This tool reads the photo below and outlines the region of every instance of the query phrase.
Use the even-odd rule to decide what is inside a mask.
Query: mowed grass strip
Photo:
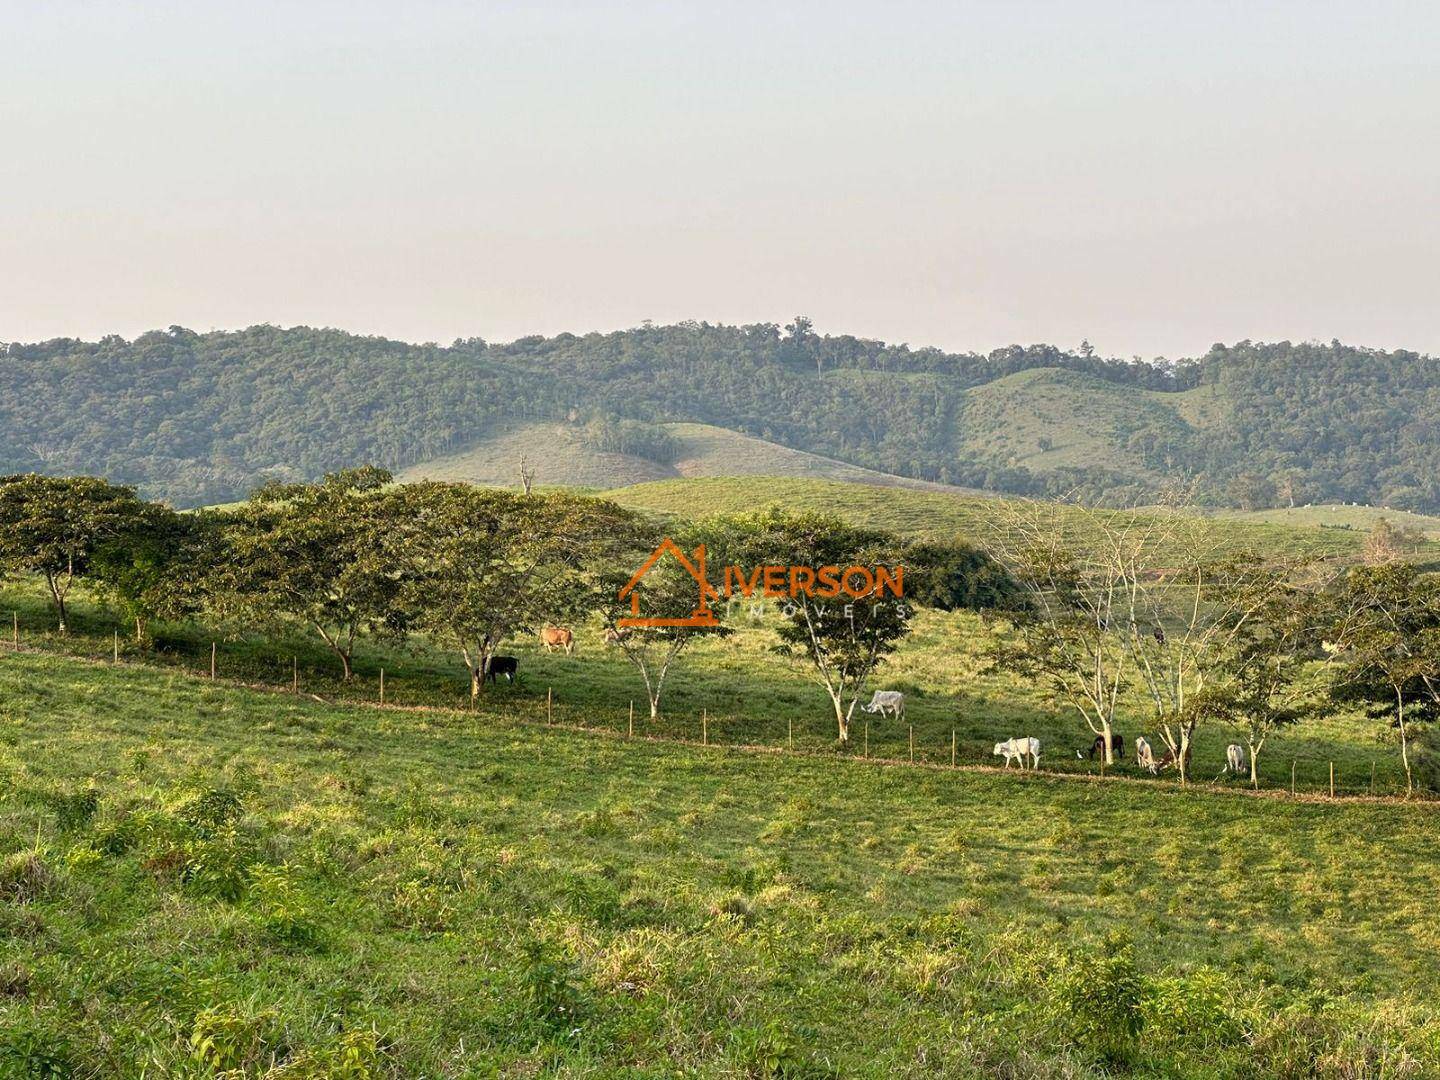
[[[145,667],[112,667],[24,653],[0,658],[0,1062],[34,1069],[46,1054],[72,1075],[384,1075],[775,1075],[901,1076],[1099,1074],[1110,1066],[1085,1039],[1056,973],[1127,943],[1151,989],[1129,1066],[1180,1075],[1311,1074],[1326,1060],[1342,1074],[1416,1075],[1440,1065],[1433,956],[1440,939],[1435,811],[1430,806],[1317,804],[1219,797],[1134,784],[1089,784],[645,742],[512,722],[497,703],[479,712],[391,712],[255,692]]]

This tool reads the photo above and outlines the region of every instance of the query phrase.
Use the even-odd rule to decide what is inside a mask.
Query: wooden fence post
[[[863,756],[868,760],[869,725],[867,720],[864,724],[864,745]]]
[[[952,768],[956,766],[957,762],[957,739],[956,730],[952,728],[952,745],[951,762]]]
[[[1292,769],[1291,786],[1292,796],[1297,793],[1296,782],[1296,761],[1292,758]]]
[[[702,709],[702,745],[708,745],[708,709]]]
[[[793,750],[794,746],[793,733],[793,717],[787,717],[787,742],[789,750]]]
[[[1335,774],[1334,763],[1332,760],[1329,764],[1330,778],[1330,798],[1335,798]]]
[[[119,660],[119,643],[118,630],[115,630],[112,645],[112,662],[118,664]]]
[[[382,666],[379,672],[379,704],[385,705],[385,672]]]
[[[216,679],[217,671],[217,661],[218,647],[216,642],[212,641],[212,647],[210,669],[210,678],[212,681]]]
[[[547,725],[553,725],[553,688],[547,687]]]
[[[913,725],[909,725],[909,759],[913,764],[914,760],[914,744]]]
[[[18,610],[12,613],[12,645],[15,651],[19,652]]]
[[[1375,793],[1376,779],[1376,767],[1374,762],[1372,760],[1372,772],[1370,782],[1370,793],[1373,797]]]
[[[631,698],[629,705],[629,711],[627,733],[627,738],[633,738],[634,730],[634,700]]]
[[[292,656],[292,694],[298,695],[298,657]]]

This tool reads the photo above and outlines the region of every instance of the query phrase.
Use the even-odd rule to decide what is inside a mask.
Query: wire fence
[[[1076,759],[1073,749],[1043,751],[1037,768],[1003,764],[987,743],[958,725],[947,727],[855,715],[847,741],[839,741],[834,721],[797,724],[793,716],[764,716],[707,707],[650,714],[648,700],[639,697],[619,706],[571,699],[551,685],[545,691],[498,681],[473,698],[466,684],[441,672],[388,672],[384,666],[345,682],[301,665],[299,654],[245,647],[229,654],[218,637],[201,650],[164,652],[128,639],[113,629],[108,642],[91,634],[63,638],[47,632],[26,633],[18,614],[12,612],[7,643],[11,650],[70,657],[100,663],[178,670],[204,681],[222,682],[332,704],[447,713],[461,718],[478,714],[526,724],[604,733],[612,736],[718,748],[763,750],[931,769],[984,770],[1075,779],[1124,780],[1174,786],[1177,778],[1173,768],[1153,775],[1130,759],[1107,766],[1101,757]],[[1267,752],[1258,790],[1263,794],[1332,799],[1406,799],[1404,780],[1374,759],[1364,762],[1310,753],[1294,754],[1279,748]],[[1253,791],[1249,773],[1215,772],[1197,760],[1191,766],[1190,790]],[[1436,796],[1419,790],[1408,798],[1429,801]]]

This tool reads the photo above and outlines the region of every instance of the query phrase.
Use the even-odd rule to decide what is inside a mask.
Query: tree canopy
[[[366,460],[396,470],[469,447],[516,424],[570,422],[595,446],[668,462],[676,449],[658,422],[707,422],[855,464],[912,477],[1036,496],[1072,495],[1114,503],[1157,492],[1169,479],[1190,480],[1210,503],[1252,507],[1326,501],[1357,501],[1417,510],[1440,511],[1440,360],[1407,352],[1293,343],[1216,345],[1203,358],[1175,363],[1114,359],[1042,345],[960,354],[820,332],[803,316],[790,323],[731,326],[691,323],[490,344],[478,339],[419,345],[305,327],[198,333],[177,326],[139,336],[0,345],[0,471],[98,474],[182,506],[232,501],[266,480],[308,481]],[[1041,469],[985,436],[993,417],[972,403],[970,392],[1035,369],[1058,369],[1082,381],[1077,392],[1116,391],[1101,403],[1109,441]],[[1048,430],[1040,450],[1056,445]]]

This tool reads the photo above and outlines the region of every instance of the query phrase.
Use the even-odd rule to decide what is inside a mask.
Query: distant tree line
[[[695,322],[491,344],[475,338],[419,345],[305,327],[198,333],[182,328],[87,343],[71,339],[0,346],[0,471],[101,475],[182,507],[234,500],[263,481],[303,482],[366,460],[396,469],[462,449],[516,424],[600,418],[586,437],[660,461],[673,451],[655,424],[672,420],[710,423],[857,464],[912,477],[1036,496],[1076,495],[1090,502],[1128,503],[1182,478],[1210,503],[1254,507],[1328,501],[1366,502],[1424,511],[1440,511],[1440,360],[1411,353],[1292,343],[1216,345],[1202,358],[1177,362],[1103,359],[1089,347],[1011,346],[984,355],[887,344],[846,335],[824,335],[799,316],[789,325],[722,326]],[[984,412],[966,408],[967,391],[1038,367],[1056,368],[1133,393],[1134,406],[1111,418],[1119,453],[1039,472],[986,449]],[[1205,421],[1192,423],[1153,392],[1194,391]],[[1140,463],[1140,469],[1113,464],[1121,456]]]

